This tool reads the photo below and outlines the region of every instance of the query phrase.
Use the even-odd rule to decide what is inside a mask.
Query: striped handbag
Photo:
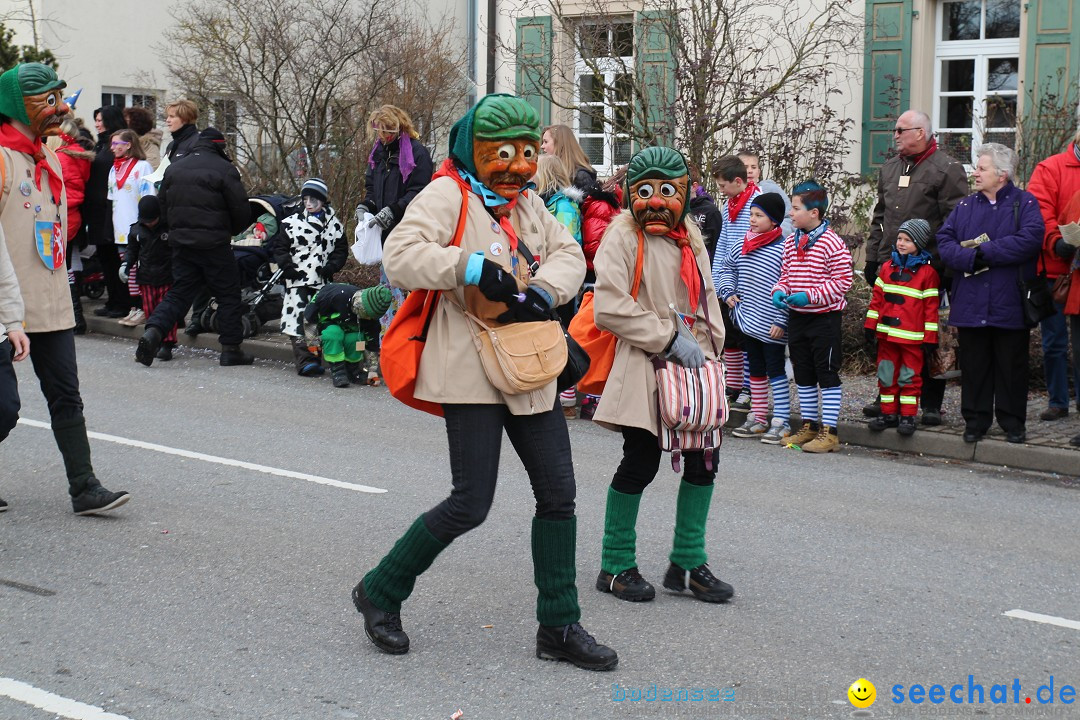
[[[681,455],[687,451],[703,451],[706,468],[712,470],[717,467],[719,450],[723,436],[722,429],[729,415],[723,364],[718,360],[707,360],[701,368],[687,368],[654,355],[651,359],[656,373],[658,408],[658,441],[661,449],[672,453],[672,466],[675,472],[681,472]],[[710,340],[715,357],[721,357],[712,330],[708,311],[707,290],[702,277],[702,298]]]

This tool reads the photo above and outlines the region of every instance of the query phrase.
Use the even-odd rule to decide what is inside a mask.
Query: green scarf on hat
[[[539,116],[535,108],[522,98],[507,94],[492,94],[480,99],[468,112],[453,125],[449,139],[450,155],[474,177],[477,172],[473,157],[473,139],[494,140],[527,138],[539,142],[541,138]]]
[[[687,193],[684,199],[682,212],[678,220],[680,224],[685,217],[689,208],[689,171],[687,163],[683,155],[674,148],[659,146],[651,146],[640,151],[633,156],[627,166],[626,179],[626,195],[630,197],[630,187],[642,179],[670,179],[687,178]]]
[[[27,124],[30,122],[23,98],[40,94],[56,89],[66,88],[66,82],[59,79],[53,68],[41,63],[21,63],[0,75],[0,114]]]

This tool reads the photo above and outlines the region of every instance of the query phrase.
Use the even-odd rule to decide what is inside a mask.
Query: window
[[[632,120],[633,84],[634,28],[631,19],[602,23],[586,22],[579,27],[579,48],[575,71],[576,133],[584,152],[600,174],[611,174],[617,166],[628,164],[631,154],[631,142],[629,132]]]
[[[941,4],[937,27],[934,122],[939,143],[951,156],[974,165],[977,147],[986,142],[997,142],[1011,147],[1015,146],[1019,69],[1019,44],[1020,0],[950,0]]]
[[[231,149],[235,152],[240,146],[239,121],[239,110],[237,101],[229,98],[219,98],[212,100],[209,124],[221,131],[225,137]]]
[[[154,91],[146,90],[134,90],[130,91],[118,90],[102,91],[102,107],[113,105],[120,107],[146,107],[157,119],[157,95]]]

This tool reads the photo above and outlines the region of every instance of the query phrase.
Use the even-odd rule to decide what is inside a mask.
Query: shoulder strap
[[[643,231],[639,228],[637,233],[638,239],[635,267],[631,291],[632,298],[636,300],[639,293],[643,270],[644,240]]]
[[[468,201],[468,192],[464,186],[460,186],[462,200],[457,224],[451,241],[448,247],[454,247],[459,246],[462,240],[467,219]],[[427,312],[423,327],[418,339],[425,341],[429,328],[434,316],[434,312],[443,291],[433,291],[430,295]]]
[[[6,197],[6,186],[7,182],[6,167],[5,153],[0,152],[0,210],[4,209]]]

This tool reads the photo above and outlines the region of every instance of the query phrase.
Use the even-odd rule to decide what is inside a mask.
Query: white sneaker
[[[136,309],[126,318],[120,321],[124,326],[135,327],[144,324],[147,318],[143,310],[139,309]]]
[[[793,432],[789,422],[778,418],[773,418],[767,432],[761,437],[761,442],[766,444],[779,445]]]
[[[130,321],[136,313],[136,308],[131,308],[128,314],[123,318],[118,320],[119,324],[127,326],[130,326]]]
[[[739,393],[735,401],[730,406],[730,410],[743,411],[749,411],[751,408],[751,396],[749,391],[744,388]]]
[[[747,418],[743,424],[732,431],[732,437],[744,438],[755,437],[763,435],[769,428],[764,424],[759,422],[751,416]]]

